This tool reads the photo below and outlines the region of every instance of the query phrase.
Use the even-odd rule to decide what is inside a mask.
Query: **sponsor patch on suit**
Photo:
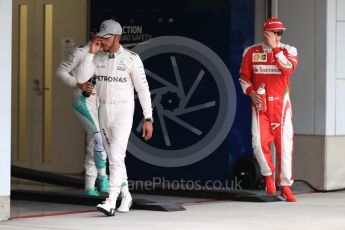
[[[255,62],[267,62],[267,53],[253,53],[252,56],[252,61]]]

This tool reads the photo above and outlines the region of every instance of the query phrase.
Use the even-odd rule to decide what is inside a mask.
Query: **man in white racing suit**
[[[127,181],[127,174],[125,164],[125,158],[127,145],[132,126],[134,110],[134,87],[137,92],[144,116],[143,129],[143,138],[148,141],[152,136],[153,129],[152,108],[150,93],[143,65],[139,56],[135,53],[125,49],[119,43],[121,38],[122,28],[120,24],[113,20],[106,20],[101,24],[100,31],[97,35],[99,39],[95,39],[90,45],[90,50],[78,69],[77,78],[78,83],[84,83],[93,76],[98,80],[95,87],[99,100],[99,115],[101,131],[109,161],[109,168],[110,172],[109,181],[109,197],[101,204],[97,205],[98,210],[109,216],[114,216],[116,207],[116,201],[120,191],[121,186],[124,186],[124,181]],[[122,201],[120,206],[117,210],[120,212],[128,212],[132,202],[132,198],[129,192],[122,195]]]
[[[57,69],[55,75],[66,85],[74,89],[74,95],[75,95],[72,106],[75,113],[82,124],[87,134],[87,144],[84,164],[85,174],[85,194],[93,196],[99,196],[99,192],[106,192],[107,193],[109,189],[108,178],[106,174],[106,153],[105,153],[101,137],[98,119],[98,105],[97,98],[95,93],[91,93],[89,97],[82,96],[82,91],[92,91],[94,85],[90,82],[86,82],[82,84],[78,84],[75,75],[76,68],[77,68],[88,52],[90,48],[89,44],[73,49],[72,51],[60,65]],[[95,187],[96,179],[98,180],[98,185],[99,191]]]

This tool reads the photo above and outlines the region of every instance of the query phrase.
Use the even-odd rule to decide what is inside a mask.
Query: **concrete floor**
[[[221,201],[206,200],[189,198],[182,198],[166,197],[169,201],[174,200],[183,204],[187,211],[167,212],[133,210],[127,214],[117,213],[115,217],[107,217],[100,213],[95,211],[95,207],[87,206],[69,205],[27,201],[13,201],[11,204],[11,212],[12,220],[0,222],[0,229],[12,230],[13,229],[29,230],[50,229],[93,229],[91,230],[100,229],[104,230],[109,229],[138,229],[145,230],[162,229],[166,230],[187,229],[234,229],[238,230],[247,229],[263,230],[276,229],[282,230],[286,229],[291,230],[300,229],[307,230],[316,229],[325,230],[329,229],[336,230],[345,230],[345,191],[330,193],[320,193],[298,194],[298,203],[278,202],[261,203],[249,202]],[[30,218],[22,218],[28,214]],[[156,199],[164,199],[161,196]]]

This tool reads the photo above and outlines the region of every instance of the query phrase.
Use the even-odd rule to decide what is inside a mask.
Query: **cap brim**
[[[274,28],[270,29],[266,29],[266,31],[278,30],[282,30],[285,31],[287,29],[285,28]]]
[[[110,37],[114,35],[112,34],[107,33],[107,34],[102,33],[98,33],[94,36],[105,38],[110,38]]]

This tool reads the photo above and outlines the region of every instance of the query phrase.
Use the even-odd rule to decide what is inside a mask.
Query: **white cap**
[[[117,22],[111,19],[103,21],[100,27],[100,31],[94,36],[97,36],[107,38],[112,36],[113,35],[121,35],[122,33],[122,29],[121,25]]]

